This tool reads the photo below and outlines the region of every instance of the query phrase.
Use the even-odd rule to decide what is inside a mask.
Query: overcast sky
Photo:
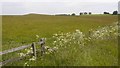
[[[100,14],[102,14],[104,11],[112,13],[113,11],[118,10],[118,1],[120,0],[83,0],[85,1],[81,0],[66,0],[62,1],[54,0],[1,0],[0,3],[0,10],[1,10],[0,14],[7,15],[15,15],[32,13],[45,14],[63,14],[67,13],[67,14],[71,13],[69,14],[74,13],[79,14],[81,12],[90,12]]]

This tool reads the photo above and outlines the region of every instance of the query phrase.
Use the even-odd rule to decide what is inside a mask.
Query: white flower
[[[36,39],[39,39],[39,35],[36,35]]]
[[[32,50],[34,48],[31,47],[30,49]]]
[[[27,55],[23,53],[18,53],[20,56],[21,57]]]
[[[57,47],[53,47],[54,50],[57,50],[59,48]]]
[[[78,28],[77,30],[76,28],[76,32],[79,32]]]
[[[25,66],[30,66],[28,64]]]
[[[33,61],[37,60],[36,59],[36,57],[34,56],[28,60]]]
[[[52,42],[55,43],[56,43],[56,41]]]
[[[65,39],[60,39],[63,41]]]
[[[75,39],[74,36],[73,39]]]
[[[37,38],[39,38],[39,35],[36,35]]]
[[[54,38],[55,38],[55,36],[51,36]]]
[[[48,49],[49,52],[53,52],[53,50],[52,49]]]
[[[27,63],[28,62],[25,62],[25,66]]]
[[[55,45],[57,41],[53,41],[53,45]]]
[[[49,54],[49,52],[45,52],[45,54]]]
[[[27,53],[25,54],[33,53],[33,51],[31,50],[27,50]]]
[[[24,66],[29,66],[28,62],[25,62]]]
[[[57,36],[59,34],[54,34],[54,36]]]
[[[49,47],[50,46],[45,46],[45,49],[48,49]]]

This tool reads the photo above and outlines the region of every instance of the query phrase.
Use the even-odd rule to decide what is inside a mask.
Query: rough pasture
[[[113,23],[117,21],[117,16],[107,15],[95,15],[77,16],[53,16],[43,15],[39,15],[29,14],[31,15],[17,16],[2,16],[3,18],[3,24],[2,22],[3,28],[3,41],[2,50],[10,49],[16,47],[21,46],[21,45],[30,43],[34,41],[39,41],[37,40],[36,39],[36,35],[41,36],[39,37],[44,37],[48,40],[46,40],[46,45],[52,47],[54,47],[55,38],[52,38],[53,34],[62,34],[60,33],[66,34],[70,32],[71,33],[75,31],[77,28],[77,31],[80,30],[80,34],[82,32],[80,35],[84,34],[87,39],[89,35],[88,34],[90,29],[92,29],[93,33],[97,30],[99,31],[104,27],[113,25]],[[84,46],[82,43],[79,49],[78,45],[80,45],[73,42],[69,45],[73,45],[69,47],[61,47],[58,51],[58,53],[52,54],[46,54],[44,58],[45,59],[40,59],[40,57],[37,58],[37,61],[26,62],[29,60],[27,59],[23,60],[18,63],[12,64],[7,64],[10,65],[14,65],[12,66],[19,65],[24,65],[25,63],[29,65],[31,64],[33,66],[37,65],[46,66],[46,65],[48,66],[52,65],[55,66],[59,65],[60,66],[68,65],[68,66],[72,65],[76,66],[82,65],[80,66],[87,65],[92,65],[90,66],[97,65],[107,65],[105,66],[112,65],[117,65],[117,60],[118,62],[117,55],[117,40],[115,37],[114,39],[106,40],[95,40],[91,42],[85,40]],[[12,57],[11,54],[7,55],[3,55],[3,59],[6,59]],[[16,52],[12,54],[13,55],[18,56],[18,53],[20,53],[20,52]],[[64,44],[62,46],[66,45],[68,44]],[[59,40],[58,43],[59,45]],[[64,35],[63,37],[65,37]],[[75,41],[76,43],[76,40]],[[104,53],[106,54],[103,54]]]

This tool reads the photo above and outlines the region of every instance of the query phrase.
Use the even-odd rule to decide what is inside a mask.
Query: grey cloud
[[[101,3],[95,2],[5,2],[3,3],[2,4],[2,10],[3,14],[19,14],[32,13],[30,12],[34,13],[38,13],[40,14],[42,13],[47,14],[51,14],[66,13],[74,13],[72,12],[79,14],[79,12],[84,12],[84,11],[88,12],[90,11],[94,13],[103,13],[105,11],[111,12],[112,13],[113,11],[118,9],[118,4],[115,2],[109,3],[105,2]]]

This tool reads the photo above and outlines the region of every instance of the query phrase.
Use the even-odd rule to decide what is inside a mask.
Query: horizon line
[[[18,14],[0,14],[1,15],[24,15],[35,14],[48,15],[53,15],[66,14],[70,15],[74,13],[76,14],[74,15],[80,15],[80,13],[84,13],[85,12],[76,13],[75,12],[69,13],[50,13],[52,14],[48,13],[37,13],[32,12],[28,13]],[[102,13],[94,13],[90,12],[93,13],[90,15],[95,14],[104,14],[104,12]],[[86,12],[89,13],[90,11],[87,12],[88,11],[84,11]],[[111,14],[112,14],[112,12],[108,12]],[[107,12],[109,11],[104,11]],[[117,11],[116,9],[115,11]]]

